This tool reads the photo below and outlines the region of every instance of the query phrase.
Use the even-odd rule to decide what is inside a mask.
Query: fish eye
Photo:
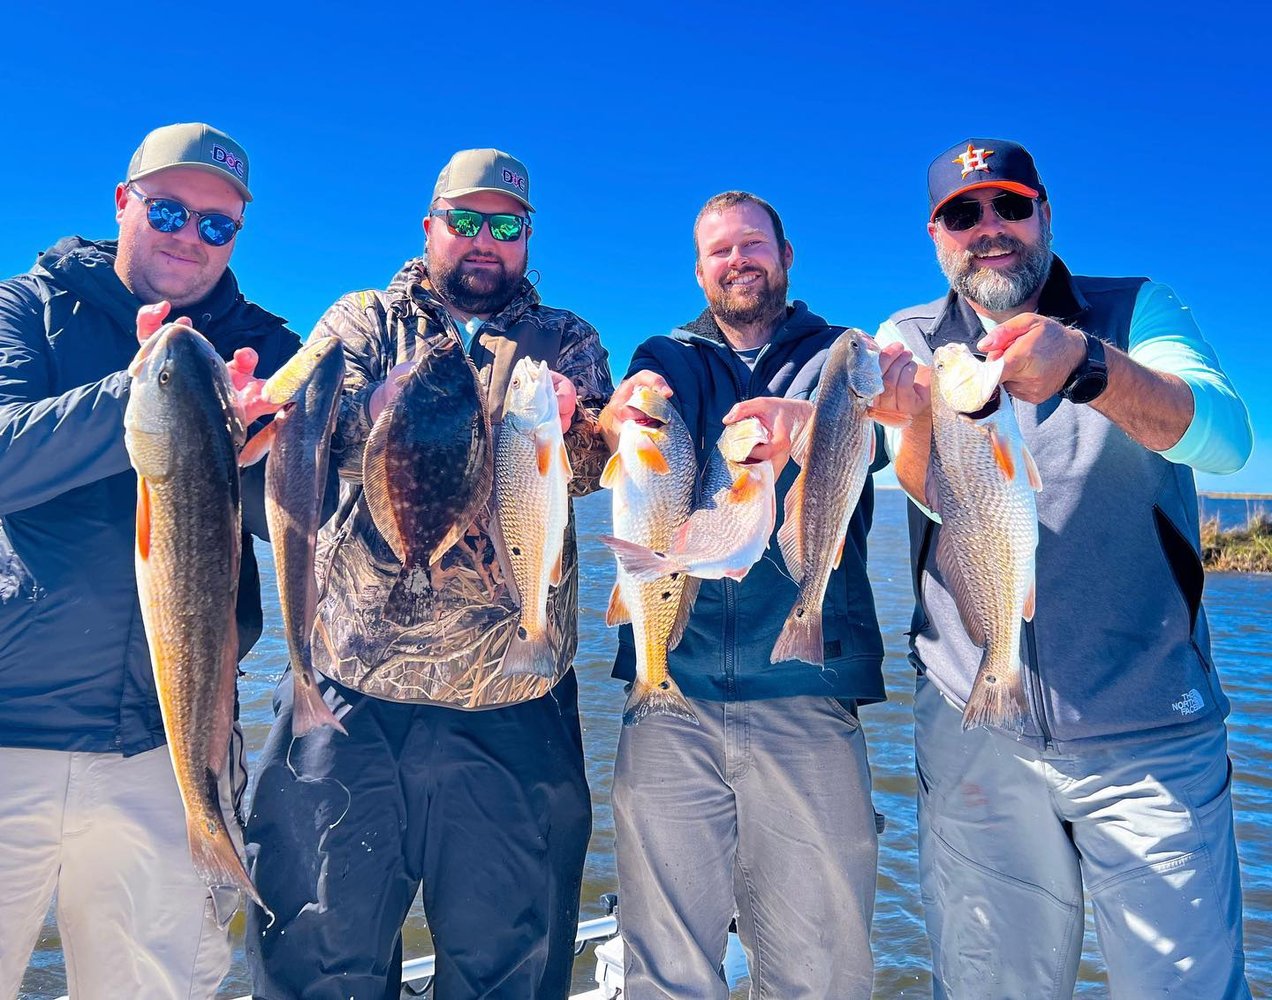
[[[171,373],[166,369],[160,371],[158,378],[158,384],[161,386],[166,386],[171,380]]]

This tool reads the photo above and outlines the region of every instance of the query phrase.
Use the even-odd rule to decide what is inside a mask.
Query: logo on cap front
[[[504,182],[514,187],[524,193],[526,189],[526,178],[523,176],[507,168],[502,168],[502,178]]]
[[[979,171],[990,172],[991,169],[987,163],[987,158],[995,153],[994,151],[982,148],[975,148],[970,142],[966,151],[950,162],[962,165],[961,177],[965,178],[970,172]]]
[[[215,161],[241,178],[245,178],[245,165],[243,160],[218,144],[214,144],[211,150],[212,156]]]

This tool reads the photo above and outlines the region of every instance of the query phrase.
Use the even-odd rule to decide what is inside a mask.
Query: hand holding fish
[[[986,352],[987,360],[994,361],[1001,357],[1004,362],[1001,384],[1015,397],[1030,403],[1040,403],[1057,394],[1086,355],[1085,337],[1080,331],[1067,327],[1053,319],[1032,313],[1026,313],[1014,317],[1001,324],[978,342],[977,349]]]
[[[155,304],[142,306],[138,311],[136,333],[139,344],[144,344],[164,323],[171,309],[169,301],[164,300]],[[178,324],[189,326],[193,325],[190,319],[184,315],[172,321]]]
[[[665,398],[670,398],[673,394],[671,387],[661,375],[649,370],[641,370],[621,382],[599,417],[598,422],[600,429],[611,451],[617,452],[621,425],[625,420],[641,420],[644,413],[630,404],[633,394],[642,387],[652,390]]]
[[[884,386],[874,405],[877,410],[915,417],[928,413],[931,405],[930,384],[930,369],[915,362],[911,353],[901,343],[893,343],[881,348],[879,360]]]
[[[772,461],[774,469],[774,477],[779,476],[789,457],[793,443],[814,412],[814,403],[806,400],[769,397],[757,397],[737,402],[722,420],[725,425],[733,424],[750,417],[756,417],[768,432],[769,442],[755,445],[747,459],[748,463]]]
[[[577,405],[577,391],[572,381],[567,377],[554,371],[550,371],[553,389],[556,398],[561,425],[562,434],[567,432],[573,421]]]

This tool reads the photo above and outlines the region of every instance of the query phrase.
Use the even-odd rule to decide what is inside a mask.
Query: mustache
[[[996,251],[1002,251],[1023,253],[1028,250],[1028,245],[1018,238],[1004,234],[996,237],[986,236],[982,237],[969,246],[964,253],[965,260],[975,255]]]
[[[766,274],[761,268],[755,267],[745,267],[734,270],[729,270],[721,280],[723,284],[748,274],[755,274],[767,278]]]

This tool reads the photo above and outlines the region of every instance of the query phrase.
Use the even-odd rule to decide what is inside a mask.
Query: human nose
[[[728,262],[731,266],[735,266],[749,259],[741,245],[734,245],[731,249],[728,258]]]
[[[493,248],[495,241],[489,225],[489,220],[483,220],[477,233],[473,238],[474,245],[484,248]]]

